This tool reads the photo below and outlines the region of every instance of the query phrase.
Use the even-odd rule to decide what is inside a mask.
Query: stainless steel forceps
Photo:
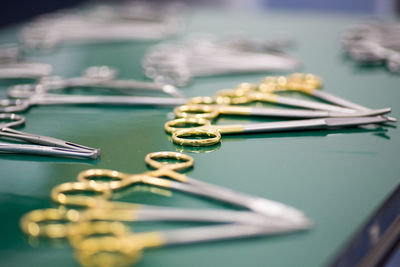
[[[131,79],[116,79],[117,71],[113,68],[106,66],[93,66],[84,70],[81,77],[65,78],[57,77],[59,76],[44,77],[36,84],[30,84],[18,85],[11,87],[8,91],[8,96],[15,98],[26,98],[39,93],[48,93],[52,91],[60,91],[64,89],[78,88],[103,89],[120,92],[126,94],[131,94],[140,90],[161,92],[176,97],[183,97],[180,91],[173,85],[142,81]]]
[[[35,94],[28,98],[22,99],[0,99],[0,112],[23,112],[32,106],[41,105],[93,105],[136,106],[176,106],[184,104],[187,100],[184,98],[158,97],[125,96],[119,96],[79,95],[57,94]]]
[[[23,132],[12,129],[11,128],[23,125],[25,121],[25,118],[19,115],[7,113],[0,113],[0,138],[3,138],[13,140],[21,140],[32,144],[20,144],[0,142],[0,153],[8,153],[29,154],[49,156],[65,157],[88,158],[94,159],[100,156],[100,150],[84,146],[70,142],[50,137],[42,136]]]
[[[355,127],[370,124],[380,124],[388,121],[388,119],[383,116],[374,116],[370,117],[331,118],[312,119],[274,122],[257,123],[245,124],[219,125],[212,125],[210,121],[202,118],[197,118],[193,117],[189,118],[182,118],[169,121],[164,125],[165,130],[172,135],[172,139],[175,144],[186,146],[208,146],[218,144],[221,139],[221,135],[228,134],[271,132],[325,129],[332,129],[346,127]]]

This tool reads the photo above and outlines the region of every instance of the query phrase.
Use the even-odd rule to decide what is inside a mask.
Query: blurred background
[[[293,10],[325,12],[339,12],[344,13],[353,12],[368,14],[375,16],[399,16],[400,10],[400,0],[338,0],[334,1],[328,0],[200,0],[186,0],[181,2],[189,3],[192,5],[216,5],[228,8],[266,9]],[[2,2],[0,13],[0,27],[11,24],[21,22],[41,14],[56,10],[62,8],[71,7],[79,3],[90,2],[83,0],[38,0],[34,1],[28,0],[8,0]],[[153,0],[150,2],[172,2],[164,0]],[[112,0],[100,2],[122,2]]]

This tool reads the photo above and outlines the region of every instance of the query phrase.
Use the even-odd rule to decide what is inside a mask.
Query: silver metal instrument
[[[28,154],[50,156],[64,157],[87,158],[95,159],[100,156],[100,150],[84,146],[70,142],[50,137],[37,135],[23,132],[12,129],[13,127],[17,127],[23,125],[25,121],[25,118],[19,115],[13,114],[8,114],[0,113],[0,121],[6,121],[4,122],[0,122],[0,138],[11,140],[23,141],[26,144],[21,144],[0,142],[0,153],[9,153]]]
[[[176,5],[156,5],[145,2],[133,4],[127,4],[114,7],[103,5],[95,7],[88,11],[66,10],[44,15],[37,18],[31,23],[24,27],[21,33],[21,39],[24,46],[28,49],[50,49],[62,43],[76,44],[89,43],[132,42],[142,42],[160,40],[164,39],[180,31],[182,24],[181,9]]]
[[[113,106],[176,106],[184,104],[187,100],[183,98],[175,98],[167,97],[169,98],[157,97],[123,96],[100,96],[84,95],[50,94],[37,94],[28,98],[22,99],[0,99],[0,112],[22,112],[28,109],[32,106],[43,105],[89,105],[102,106],[100,105]]]
[[[182,94],[175,86],[166,84],[159,84],[152,82],[142,81],[131,79],[117,79],[116,76],[117,71],[111,67],[105,66],[94,66],[86,69],[83,73],[81,77],[63,78],[56,76],[51,76],[42,78],[35,84],[30,84],[18,85],[11,87],[8,91],[8,96],[14,98],[28,98],[36,94],[41,94],[58,92],[63,90],[77,88],[85,88],[95,90],[101,89],[105,90],[129,95],[137,93],[138,91],[153,92],[161,92],[176,97],[183,98]]]
[[[354,26],[345,32],[342,37],[342,45],[344,49],[351,58],[362,64],[374,64],[379,65],[383,63],[392,73],[400,73],[400,24],[396,23],[391,23],[379,21],[373,21]]]
[[[250,45],[239,45],[230,39],[218,39],[215,37],[194,35],[181,42],[160,44],[151,48],[145,57],[143,64],[147,77],[181,86],[186,85],[193,78],[199,76],[206,76],[233,73],[240,73],[291,70],[298,68],[300,64],[297,60],[281,52],[275,48],[270,51],[266,49],[255,48]]]

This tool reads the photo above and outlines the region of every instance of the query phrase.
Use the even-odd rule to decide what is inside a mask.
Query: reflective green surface
[[[271,238],[261,238],[219,243],[147,250],[138,266],[278,266],[322,266],[333,257],[351,235],[373,211],[400,180],[400,131],[395,128],[382,128],[374,131],[364,130],[312,131],[299,133],[265,134],[224,137],[221,145],[210,149],[183,150],[195,158],[195,168],[189,172],[192,177],[289,204],[305,211],[315,221],[315,227],[308,232]],[[18,223],[22,214],[33,209],[53,206],[48,197],[52,187],[63,182],[74,181],[78,172],[90,168],[106,168],[135,173],[146,170],[143,157],[149,152],[167,150],[182,150],[172,144],[163,130],[163,125],[170,115],[171,109],[79,107],[34,107],[25,113],[27,121],[24,131],[65,139],[88,146],[102,148],[102,158],[96,161],[70,160],[18,155],[0,155],[1,176],[0,199],[1,221],[0,266],[77,266],[67,245],[62,243],[51,244],[27,239],[19,230]],[[254,37],[269,38],[271,33],[287,33],[297,41],[297,47],[290,51],[304,62],[303,71],[315,73],[323,78],[326,90],[372,108],[393,107],[393,117],[400,118],[400,97],[399,78],[380,68],[359,68],[341,54],[339,43],[340,34],[348,25],[361,21],[363,17],[299,13],[273,14],[245,14],[237,12],[195,11],[188,16],[189,25],[187,31],[205,31],[221,34],[242,32]],[[122,77],[143,78],[140,61],[146,47],[143,43],[87,46],[63,46],[53,52],[31,57],[54,64],[57,75],[70,76],[78,75],[85,67],[93,65],[110,65],[118,68]],[[185,207],[224,207],[219,204],[173,192],[171,196],[141,191],[123,195],[121,199],[136,202]],[[232,87],[243,81],[258,82],[263,74],[198,79],[183,92],[188,96],[211,95],[217,90]],[[5,29],[0,34],[1,43],[15,40],[15,29]],[[170,226],[160,224],[135,224],[133,230],[162,229]],[[2,95],[10,82],[1,81]],[[239,118],[224,118],[217,122],[225,123]],[[177,224],[173,227],[183,227],[187,224]],[[239,119],[244,123],[251,120]]]

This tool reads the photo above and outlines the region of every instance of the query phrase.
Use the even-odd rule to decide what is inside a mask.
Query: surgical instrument
[[[133,233],[120,223],[96,222],[84,225],[80,225],[76,230],[70,242],[75,248],[78,261],[85,267],[96,266],[102,262],[107,262],[114,267],[118,262],[118,266],[125,266],[132,265],[141,259],[143,249],[174,245],[180,245],[234,239],[267,235],[275,235],[305,230],[310,226],[306,225],[297,225],[285,228],[280,226],[262,227],[257,227],[250,225],[229,224],[225,225],[186,228],[174,230]]]
[[[379,65],[383,62],[389,70],[394,73],[398,73],[400,70],[400,27],[398,23],[390,23],[379,21],[373,21],[354,26],[345,32],[342,37],[342,46],[351,59],[355,60],[363,64],[374,64]]]
[[[55,76],[45,77],[39,80],[37,84],[32,84],[18,85],[11,87],[8,91],[8,96],[14,98],[26,98],[36,94],[48,93],[65,89],[79,88],[100,89],[98,88],[109,90],[115,92],[115,91],[127,94],[132,94],[137,90],[161,92],[176,97],[184,97],[175,86],[166,84],[157,84],[153,82],[149,82],[130,79],[116,79],[116,70],[107,66],[93,66],[86,69],[83,73],[81,77],[67,78],[63,78]]]
[[[223,125],[212,125],[210,121],[202,118],[182,118],[173,120],[164,124],[165,131],[172,134],[172,139],[175,144],[186,146],[208,146],[216,144],[220,142],[222,134],[253,133],[267,132],[288,131],[338,128],[343,127],[354,127],[368,124],[385,123],[388,119],[382,116],[376,116],[372,117],[361,117],[339,118],[327,118],[287,121],[245,124]]]
[[[54,187],[51,192],[51,199],[58,204],[69,206],[76,206],[87,209],[82,211],[59,209],[47,209],[33,211],[24,216],[20,223],[24,232],[33,236],[41,236],[55,238],[63,238],[69,233],[69,223],[76,223],[85,220],[109,220],[130,221],[153,220],[167,220],[225,222],[245,223],[264,227],[272,224],[291,225],[298,223],[309,224],[309,220],[298,211],[283,204],[265,199],[257,198],[234,192],[228,189],[204,183],[175,172],[175,170],[189,168],[193,165],[193,158],[184,154],[173,152],[158,152],[149,154],[146,158],[146,162],[154,167],[160,167],[156,170],[135,175],[127,174],[110,170],[94,169],[81,172],[78,176],[79,182],[70,182],[61,184]],[[179,208],[172,208],[143,205],[114,201],[110,201],[113,192],[137,183],[147,184],[153,186],[168,188],[225,202],[248,208],[260,212],[259,214],[245,211],[190,210]],[[178,162],[164,164],[155,160],[162,159],[179,160]],[[175,181],[167,180],[159,177],[165,176],[177,180]],[[227,197],[237,197],[237,200],[228,200]],[[102,176],[103,180],[97,181],[98,177]],[[282,212],[290,213],[282,217]],[[217,193],[222,195],[216,198]],[[51,222],[50,226],[44,223]]]
[[[309,109],[318,110],[322,110],[341,113],[355,113],[356,111],[352,109],[337,106],[313,101],[299,99],[280,96],[280,95],[272,93],[267,93],[259,92],[251,90],[247,91],[244,91],[239,88],[234,90],[228,89],[217,92],[217,101],[224,103],[237,104],[246,104],[254,102],[265,102],[291,106]]]
[[[51,197],[54,202],[62,205],[71,206],[76,206],[86,208],[104,208],[120,210],[125,210],[132,209],[135,211],[142,207],[147,208],[160,208],[154,206],[133,204],[124,202],[113,201],[109,200],[113,197],[113,192],[132,185],[139,184],[143,184],[170,189],[172,189],[186,193],[224,202],[238,206],[246,206],[238,201],[226,200],[228,196],[227,192],[232,195],[242,196],[242,202],[244,202],[244,197],[248,198],[247,202],[250,202],[250,197],[233,192],[229,190],[211,185],[209,190],[212,190],[216,192],[206,192],[206,188],[176,181],[172,181],[165,179],[156,177],[146,176],[142,174],[134,175],[130,175],[129,180],[115,181],[119,178],[129,175],[115,171],[98,169],[93,170],[88,170],[90,177],[86,172],[79,174],[78,178],[81,182],[72,182],[64,183],[54,187],[51,192]],[[294,209],[282,204],[278,205],[274,202],[258,198],[259,205],[266,203],[265,205],[271,205],[271,208],[280,209],[285,209],[293,213]],[[97,182],[93,179],[98,175],[104,178],[111,174],[115,174],[109,182]],[[279,214],[277,215],[272,212],[268,214],[265,213],[261,214],[262,218],[271,220],[281,218]],[[167,212],[163,216],[163,220],[175,219],[179,218],[179,214],[172,215]],[[300,221],[307,220],[304,216],[293,220],[293,214],[287,217],[287,220]],[[215,197],[217,191],[225,194],[225,197]],[[220,220],[225,220],[235,218],[223,216]],[[188,220],[194,217],[189,214],[191,213],[186,212]],[[144,211],[139,214],[152,215]],[[88,195],[89,192],[95,195]],[[239,218],[236,222],[240,222]]]
[[[330,103],[349,108],[356,110],[366,111],[370,109],[344,99],[333,95],[324,91],[317,90],[322,87],[322,80],[318,77],[312,74],[295,73],[286,77],[284,76],[273,76],[265,77],[259,85],[257,89],[262,92],[273,93],[284,91],[295,91],[303,93],[320,99]]]
[[[36,94],[24,99],[0,99],[0,112],[22,112],[28,109],[32,106],[41,105],[95,105],[99,106],[103,105],[124,106],[175,106],[184,104],[187,100],[183,98],[159,97],[122,96],[111,96],[89,95],[79,95],[57,94],[48,94]]]
[[[11,128],[20,126],[24,124],[25,118],[16,114],[0,113],[0,120],[6,122],[0,122],[0,138],[4,138],[14,140],[22,140],[22,141],[35,144],[20,144],[0,142],[0,152],[5,153],[12,153],[42,155],[51,156],[68,157],[89,158],[96,159],[100,154],[100,150],[84,146],[67,141],[45,136],[36,135],[15,130]]]
[[[269,93],[276,93],[282,91],[295,91],[299,92],[315,97],[324,101],[344,107],[356,110],[363,111],[371,111],[371,109],[355,103],[343,98],[336,96],[325,91],[317,90],[322,87],[322,82],[320,78],[312,74],[295,73],[288,76],[268,77],[264,78],[260,85],[257,88],[258,91]],[[387,117],[391,122],[395,122],[397,120],[391,117]],[[239,84],[239,88],[241,87]],[[243,87],[247,87],[246,85]]]
[[[201,227],[163,232],[159,232],[161,236],[169,237],[165,244],[180,244],[265,235],[273,235],[305,230],[311,227],[311,222],[300,212],[293,208],[277,202],[236,193],[230,190],[197,181],[175,171],[190,168],[193,164],[193,158],[183,154],[174,152],[157,152],[146,155],[146,164],[157,169],[140,174],[131,175],[109,170],[90,170],[80,173],[78,177],[79,182],[62,184],[52,189],[51,196],[58,204],[73,205],[89,208],[83,211],[63,208],[34,210],[28,213],[21,219],[20,228],[27,234],[33,237],[62,238],[67,238],[80,256],[95,259],[91,256],[110,252],[109,250],[125,244],[124,240],[130,240],[131,234],[125,227],[121,222],[146,221],[185,221],[223,223],[223,225]],[[180,208],[163,208],[155,206],[141,205],[123,202],[109,201],[113,191],[131,185],[134,179],[152,185],[170,187],[171,184],[181,184],[181,188],[193,187],[188,193],[204,192],[211,191],[207,194],[199,194],[243,207],[250,206],[251,211],[232,211],[201,209],[195,210]],[[232,202],[226,201],[223,197],[215,198],[215,194],[240,197]],[[112,243],[104,241],[111,246],[103,247],[103,236],[113,239]],[[92,241],[99,244],[94,252],[92,247],[87,247]],[[167,177],[179,180],[183,183],[166,180],[159,177]],[[134,237],[153,235],[155,232],[140,234]],[[121,252],[114,249],[113,253],[126,253],[128,249]],[[242,203],[238,204],[239,200],[246,201],[247,205]],[[127,256],[132,256],[130,248]],[[187,233],[192,230],[192,234]]]
[[[186,85],[193,77],[200,76],[206,76],[233,73],[241,73],[286,70],[293,70],[299,66],[299,62],[295,59],[282,53],[263,51],[254,51],[235,45],[231,45],[231,41],[221,40],[208,36],[198,36],[194,37],[190,37],[180,43],[166,43],[155,46],[151,49],[145,57],[143,64],[144,69],[147,76],[154,79],[163,81],[181,86]]]
[[[128,18],[129,15],[121,18],[117,15],[103,15],[109,11],[103,12],[88,12],[64,11],[66,10],[44,15],[39,17],[22,29],[21,34],[21,39],[24,46],[28,49],[50,49],[61,43],[91,43],[124,42],[128,41],[141,42],[151,41],[163,39],[177,33],[182,28],[182,20],[178,13],[165,13],[157,19],[152,18],[146,19],[142,19]]]
[[[165,187],[213,199],[250,210],[266,216],[287,218],[289,220],[298,221],[307,220],[305,215],[296,209],[274,201],[259,197],[255,197],[242,193],[237,192],[220,186],[214,185],[191,178],[176,171],[192,168],[194,162],[193,158],[185,154],[176,152],[155,152],[147,155],[144,162],[155,170],[145,172],[140,174],[129,174],[111,170],[95,169],[82,172],[78,175],[78,180],[82,182],[99,183],[94,180],[99,177],[111,179],[106,183],[108,188],[115,190],[129,186],[138,183],[142,183]],[[66,191],[73,191],[74,185],[67,185],[55,188],[52,192],[52,199],[56,202],[62,204],[77,204],[71,195],[69,198],[60,193]],[[159,160],[170,160],[176,163],[160,162]],[[162,177],[166,177],[175,181],[160,179]],[[82,203],[82,198],[77,198],[77,203]]]
[[[338,117],[360,117],[381,115],[390,111],[390,109],[386,109],[366,111],[360,111],[352,113],[342,113],[327,111],[316,110],[294,109],[275,108],[257,107],[234,106],[228,105],[216,105],[189,104],[185,105],[179,106],[174,109],[174,113],[177,118],[184,118],[193,117],[209,119],[214,119],[221,115],[257,116],[276,117],[299,118],[315,118]]]
[[[127,222],[162,221],[198,222],[219,223],[231,223],[244,224],[262,227],[267,227],[280,225],[282,228],[295,225],[278,218],[266,218],[261,215],[246,211],[233,211],[217,209],[201,209],[179,208],[134,204],[124,206],[123,208],[110,205],[82,210],[72,209],[67,209],[62,206],[56,209],[55,208],[34,210],[29,212],[22,217],[20,223],[21,230],[26,234],[33,237],[50,238],[54,239],[67,238],[73,233],[73,229],[78,224],[93,221],[116,221]]]

